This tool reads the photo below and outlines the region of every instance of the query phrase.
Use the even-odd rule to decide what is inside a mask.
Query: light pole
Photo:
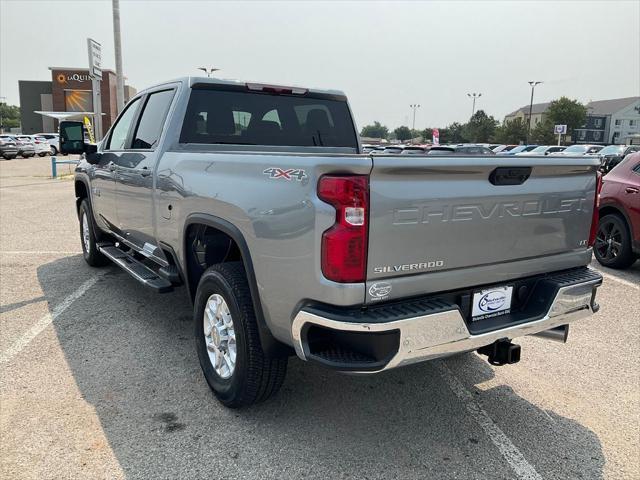
[[[0,108],[0,133],[4,133],[4,128],[2,115],[2,111]],[[1,104],[5,103],[6,97],[4,96],[0,96],[0,107],[1,105]]]
[[[529,112],[528,125],[526,140],[525,144],[528,144],[529,142],[531,126],[532,109],[534,94],[534,90],[536,86],[544,82],[541,81],[530,81],[528,82],[531,87],[531,95]]]
[[[216,71],[217,71],[221,70],[219,68],[209,67],[198,67],[198,69],[204,71],[207,75],[207,77],[211,77],[211,74]]]
[[[471,116],[472,118],[475,112],[475,107],[476,99],[482,96],[482,93],[468,93],[467,96],[473,99],[472,106],[472,114]]]
[[[117,113],[121,112],[124,106],[124,80],[122,68],[122,52],[121,45],[120,22],[120,15],[119,0],[112,0],[112,11],[113,19],[114,41],[115,59],[116,69],[116,99]]]
[[[418,104],[411,104],[410,107],[413,111],[413,117],[411,133],[411,142],[413,145],[413,133],[415,129],[415,124],[416,112],[417,108],[418,108],[422,107]]]

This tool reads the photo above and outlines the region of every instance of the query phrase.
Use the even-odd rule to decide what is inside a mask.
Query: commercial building
[[[52,81],[19,81],[19,94],[20,100],[22,133],[29,134],[56,131],[58,122],[54,118],[35,112],[93,112],[92,83],[88,69],[76,68],[50,67]],[[116,89],[116,73],[111,70],[103,70],[103,74],[100,89],[103,132],[107,131],[117,116]],[[136,90],[129,86],[125,86],[125,102],[135,94]]]
[[[575,143],[594,144],[628,144],[640,134],[640,97],[626,97],[614,99],[597,101],[592,101],[586,104],[587,112],[587,118],[585,124],[580,128],[574,130],[571,141]],[[532,115],[532,129],[538,123],[544,121],[550,102],[533,104]],[[527,105],[505,116],[504,122],[514,121],[517,117],[527,124],[529,116],[529,106]]]
[[[539,123],[544,121],[550,102],[541,103],[533,104],[531,114],[531,125],[533,129]],[[523,123],[528,124],[529,118],[529,113],[530,105],[526,105],[513,112],[506,115],[503,122],[510,122],[518,118],[520,118]]]
[[[573,137],[574,143],[613,144],[629,144],[634,137],[640,134],[640,97],[627,97],[615,99],[589,102],[587,106],[587,120],[582,128],[574,130]]]

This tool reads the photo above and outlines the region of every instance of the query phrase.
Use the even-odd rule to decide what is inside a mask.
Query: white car
[[[23,142],[29,142],[33,144],[34,148],[35,155],[42,157],[46,155],[51,153],[50,146],[45,138],[34,135],[17,135],[16,138]]]
[[[58,153],[59,145],[59,133],[38,133],[34,136],[42,137],[46,139],[50,146],[50,151],[51,155],[55,155]]]
[[[550,155],[555,156],[576,156],[591,155],[595,155],[604,147],[601,145],[577,144],[565,148],[563,151],[550,154]]]
[[[532,150],[525,152],[516,153],[515,156],[526,156],[545,155],[549,155],[555,153],[564,151],[567,148],[563,146],[538,146]]]
[[[35,151],[36,155],[43,157],[52,153],[51,146],[46,138],[41,136],[35,135],[31,135],[32,142],[34,143]]]

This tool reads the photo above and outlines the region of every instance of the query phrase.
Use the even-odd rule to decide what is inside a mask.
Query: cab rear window
[[[232,91],[208,89],[192,89],[180,137],[180,143],[289,146],[317,146],[357,148],[357,138],[346,101],[332,98],[243,91]]]

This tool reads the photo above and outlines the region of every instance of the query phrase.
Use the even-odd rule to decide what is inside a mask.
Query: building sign
[[[78,73],[68,74],[61,73],[57,75],[56,80],[59,84],[65,84],[69,82],[87,82],[91,80],[91,77],[87,74],[82,74]]]
[[[94,78],[101,80],[102,78],[102,69],[101,46],[99,43],[89,37],[87,40],[88,45],[89,65],[89,74]]]
[[[566,134],[567,132],[567,125],[554,125],[554,134],[560,135],[562,134]]]

